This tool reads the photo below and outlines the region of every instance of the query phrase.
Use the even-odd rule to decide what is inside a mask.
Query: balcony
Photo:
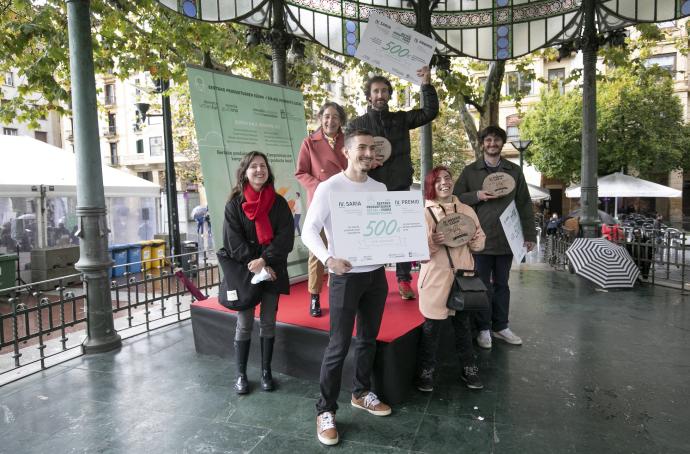
[[[103,134],[104,136],[108,138],[117,136],[117,129],[115,125],[111,125],[104,129]]]
[[[104,104],[107,106],[114,106],[117,104],[115,95],[108,95],[104,97]]]
[[[74,141],[73,131],[72,130],[69,130],[65,131],[65,137],[67,141],[72,142]]]

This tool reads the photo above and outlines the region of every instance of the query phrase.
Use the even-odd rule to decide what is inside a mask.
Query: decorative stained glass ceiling
[[[466,56],[487,60],[500,60],[518,57],[539,49],[572,39],[580,34],[583,19],[582,0],[430,0],[432,33],[438,44],[438,52],[451,56]],[[337,53],[348,55],[354,54],[371,12],[377,11],[406,26],[415,27],[417,19],[413,2],[398,0],[371,0],[349,1],[327,0],[284,0],[284,17],[288,32],[295,36],[316,42]],[[667,21],[690,15],[690,0],[596,0],[597,24],[600,32],[621,28],[635,23]],[[212,22],[231,21],[270,29],[272,22],[271,0],[156,0],[161,4],[192,19]]]

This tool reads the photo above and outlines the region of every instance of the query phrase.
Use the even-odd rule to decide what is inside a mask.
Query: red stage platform
[[[402,300],[399,294],[394,271],[387,271],[389,291],[381,327],[377,341],[377,351],[374,375],[374,391],[391,403],[401,402],[410,388],[414,372],[419,329],[424,317],[419,313],[417,300]],[[273,370],[307,379],[318,380],[323,351],[328,343],[329,317],[328,304],[328,289],[325,285],[321,295],[322,317],[314,318],[309,315],[309,295],[306,281],[292,285],[290,295],[281,295],[277,317],[278,322]],[[196,349],[200,354],[212,354],[224,357],[232,357],[234,352],[232,347],[236,312],[223,308],[214,297],[192,304],[191,313]],[[352,359],[350,353],[345,365],[343,387],[347,388],[351,382],[352,370]],[[259,342],[254,340],[249,360],[256,365],[260,364]],[[253,331],[253,339],[258,340],[258,325]],[[416,274],[413,274],[413,288],[416,288]]]
[[[380,331],[377,340],[384,342],[390,342],[404,335],[418,327],[424,320],[418,308],[418,300],[402,300],[398,291],[395,273],[388,271],[387,275],[389,290]],[[328,289],[325,284],[321,294],[322,317],[317,318],[309,316],[309,306],[310,296],[307,289],[307,281],[291,285],[291,295],[281,295],[277,317],[278,322],[329,332]],[[194,302],[193,306],[207,308],[231,313],[235,312],[220,305],[215,296],[206,300]],[[417,274],[413,274],[412,286],[416,289]],[[255,317],[259,317],[259,307],[257,306]]]

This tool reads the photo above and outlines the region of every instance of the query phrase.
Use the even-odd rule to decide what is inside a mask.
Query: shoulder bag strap
[[[455,268],[450,254],[449,252],[449,248],[445,245],[444,246],[450,265],[451,269],[455,272]],[[438,221],[431,208],[432,207],[426,207],[429,212],[436,225],[438,225]],[[445,209],[440,205],[439,206],[444,213],[445,213]]]

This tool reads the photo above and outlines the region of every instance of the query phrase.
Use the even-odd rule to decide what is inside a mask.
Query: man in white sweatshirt
[[[358,321],[355,351],[355,368],[351,406],[365,410],[377,416],[385,416],[391,414],[391,408],[380,401],[371,390],[371,378],[378,334],[388,291],[388,286],[383,265],[358,266],[353,267],[350,262],[334,255],[333,229],[329,202],[330,194],[337,192],[373,192],[386,191],[386,186],[370,178],[367,174],[375,160],[375,147],[372,134],[365,130],[351,130],[346,135],[344,152],[348,161],[347,168],[320,184],[317,188],[307,213],[302,232],[302,241],[317,258],[329,269],[330,277],[329,291],[330,339],[323,358],[320,375],[321,396],[316,405],[317,413],[317,435],[320,442],[326,445],[338,444],[339,439],[335,421],[335,415],[341,385],[343,365],[350,345],[355,319]],[[322,228],[326,235],[328,247],[324,245],[320,235]]]

